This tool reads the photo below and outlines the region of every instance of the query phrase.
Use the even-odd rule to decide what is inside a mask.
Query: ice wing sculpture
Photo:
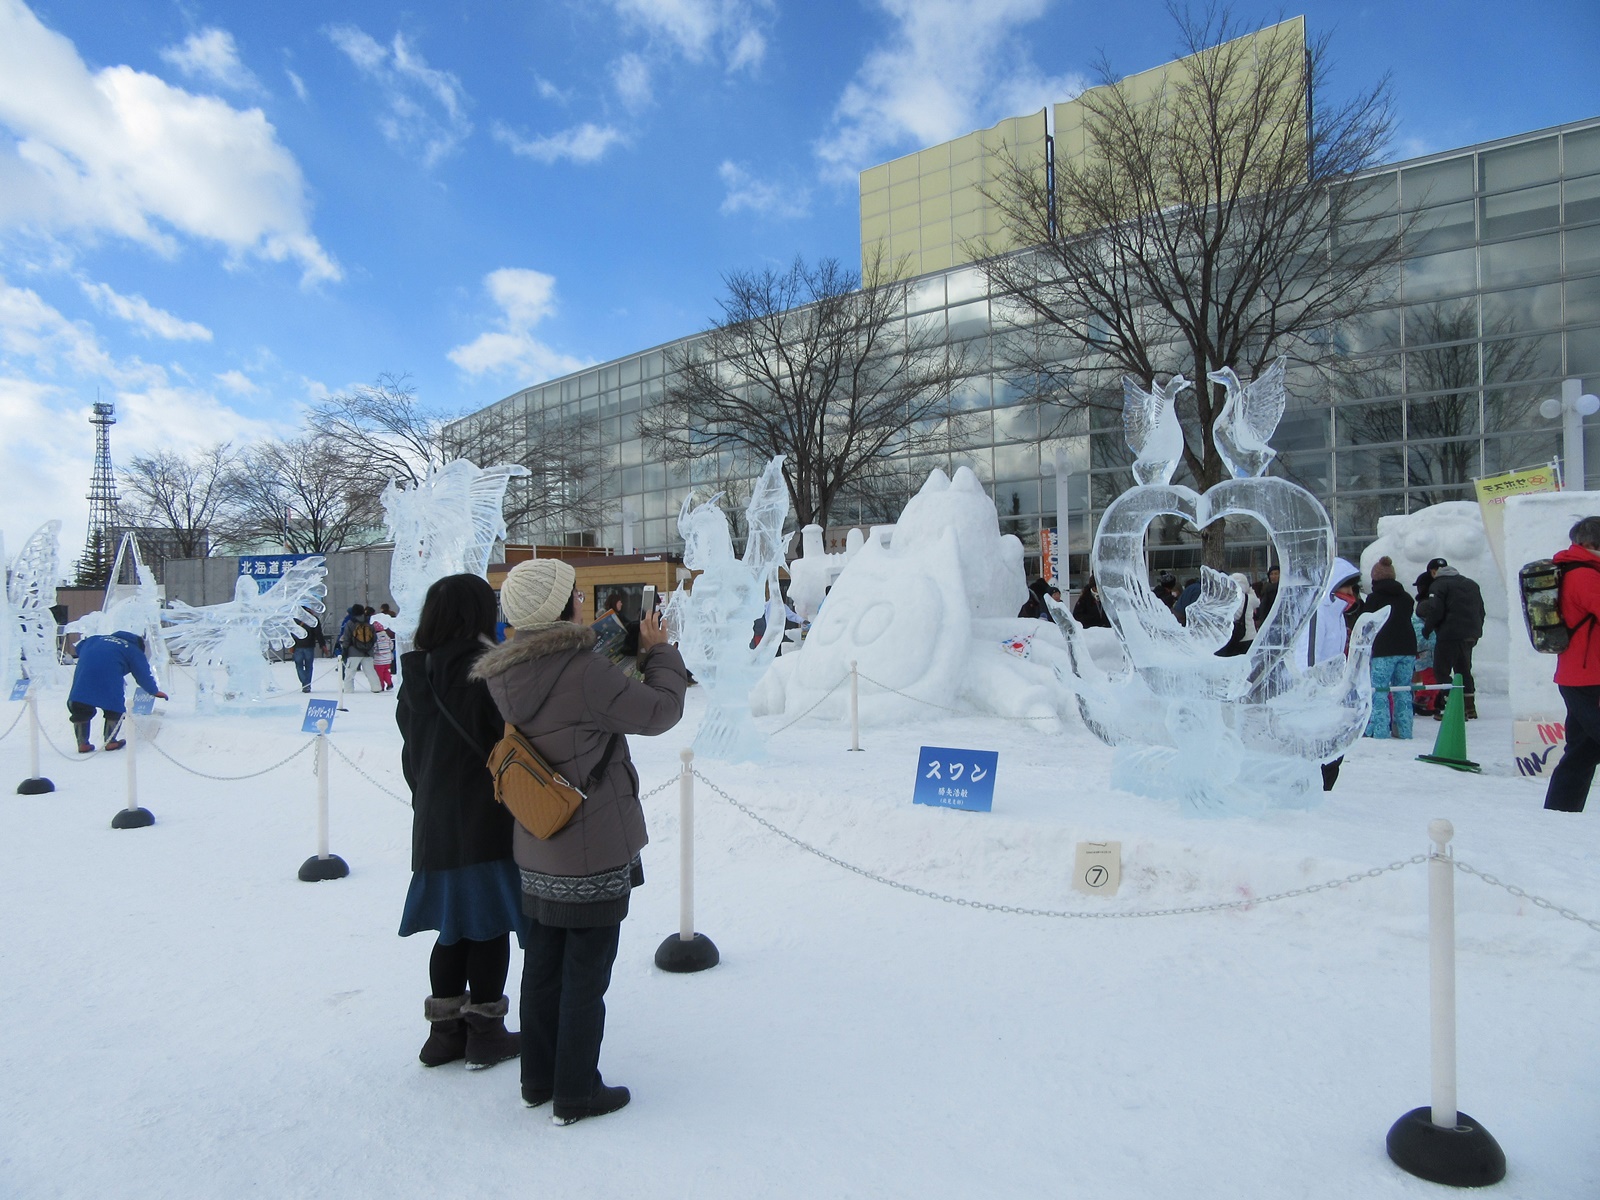
[[[254,577],[240,575],[232,602],[195,608],[178,601],[162,613],[167,645],[177,658],[186,659],[206,672],[201,686],[210,699],[255,702],[268,698],[272,691],[267,653],[293,644],[297,619],[310,620],[324,608],[326,567],[320,555],[290,564],[268,590],[260,592]]]
[[[1137,456],[1132,470],[1140,484],[1165,484],[1170,480],[1184,449],[1183,432],[1175,411],[1176,395],[1193,385],[1178,373],[1164,385],[1153,385],[1153,391],[1146,392],[1132,376],[1124,376],[1124,430],[1127,443]]]
[[[1348,656],[1307,669],[1296,661],[1294,642],[1333,583],[1334,534],[1326,512],[1312,494],[1282,478],[1252,477],[1224,481],[1201,495],[1187,488],[1152,482],[1128,490],[1105,510],[1090,557],[1105,611],[1123,644],[1129,668],[1116,678],[1092,667],[1083,644],[1085,633],[1062,604],[1048,604],[1069,645],[1070,668],[1060,674],[1062,684],[1076,693],[1080,712],[1093,733],[1115,749],[1112,778],[1115,785],[1138,794],[1181,800],[1188,811],[1199,814],[1252,813],[1274,806],[1303,804],[1320,794],[1320,763],[1331,760],[1361,736],[1371,706],[1369,660],[1382,615],[1363,616],[1351,635]],[[1238,583],[1215,572],[1203,572],[1202,592],[1182,626],[1149,589],[1144,544],[1151,521],[1173,514],[1200,528],[1228,515],[1249,515],[1266,528],[1282,571],[1278,598],[1245,656],[1217,658],[1243,598]]]
[[[775,655],[784,630],[783,608],[777,587],[777,573],[784,560],[783,526],[790,506],[782,472],[783,456],[772,458],[755,486],[747,509],[748,533],[744,557],[735,559],[728,522],[715,497],[696,507],[692,493],[684,500],[677,523],[685,544],[684,564],[698,573],[689,592],[681,584],[668,603],[665,616],[668,629],[710,702],[694,744],[696,754],[725,761],[754,761],[764,757],[764,737],[752,719],[750,693]],[[754,624],[765,615],[767,624],[759,641],[754,638]]]
[[[0,572],[5,572],[5,576],[0,576],[0,685],[8,694],[12,683],[21,677],[18,655],[18,633],[16,617],[12,610],[6,575],[9,576],[9,561],[5,554],[3,533],[0,533]]]
[[[1267,371],[1249,384],[1242,384],[1233,369],[1225,367],[1208,373],[1208,379],[1225,387],[1227,398],[1214,426],[1214,436],[1218,451],[1235,478],[1245,478],[1263,475],[1276,452],[1267,444],[1285,410],[1287,399],[1285,382],[1287,358],[1280,356]]]
[[[504,495],[511,479],[530,475],[528,468],[513,464],[480,468],[462,458],[430,471],[415,487],[401,488],[391,481],[381,497],[387,526],[395,545],[390,574],[390,589],[400,612],[389,624],[404,645],[408,645],[417,625],[426,592],[434,581],[452,574],[467,573],[485,576],[494,544],[508,533],[503,514]]]
[[[162,629],[159,591],[153,574],[143,562],[135,536],[126,532],[120,542],[101,608],[66,626],[64,631],[86,637],[124,630],[142,635],[145,639],[147,658],[159,682],[169,658]]]
[[[55,686],[65,680],[57,647],[57,626],[51,607],[55,601],[55,586],[59,573],[59,520],[48,521],[31,535],[11,564],[7,588],[22,673],[42,686]]]

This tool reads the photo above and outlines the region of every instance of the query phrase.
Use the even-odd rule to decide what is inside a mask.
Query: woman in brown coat
[[[530,920],[521,991],[523,1099],[531,1107],[553,1099],[553,1122],[562,1124],[615,1111],[630,1100],[627,1088],[605,1086],[598,1069],[607,989],[631,890],[643,882],[639,855],[647,839],[637,779],[623,734],[657,735],[671,729],[681,717],[688,673],[677,650],[667,643],[658,615],[641,621],[640,683],[592,650],[596,637],[590,627],[572,624],[576,603],[573,568],[558,560],[538,559],[515,566],[501,587],[501,609],[517,635],[476,661],[472,676],[485,681],[503,719],[517,726],[556,771],[586,794],[569,823],[546,841],[517,825],[513,832],[513,855],[520,870],[524,910]]]

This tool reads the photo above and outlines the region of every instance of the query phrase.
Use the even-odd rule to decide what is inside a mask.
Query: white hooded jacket
[[[1297,637],[1295,643],[1295,663],[1303,670],[1330,659],[1344,657],[1348,627],[1345,622],[1346,601],[1333,595],[1334,589],[1360,574],[1359,568],[1344,558],[1336,558],[1328,589],[1306,626]]]

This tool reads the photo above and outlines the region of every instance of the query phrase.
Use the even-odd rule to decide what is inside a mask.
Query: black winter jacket
[[[1436,633],[1443,641],[1460,641],[1475,640],[1482,637],[1485,615],[1484,601],[1478,584],[1449,566],[1439,569],[1426,597],[1417,607],[1417,614],[1424,621],[1424,633]]]
[[[1371,593],[1362,602],[1356,614],[1383,612],[1387,608],[1387,618],[1377,637],[1372,650],[1372,657],[1416,656],[1418,648],[1415,632],[1411,619],[1414,606],[1413,598],[1398,581],[1391,579],[1380,579],[1373,582]]]
[[[402,683],[397,696],[397,722],[403,737],[402,768],[414,800],[412,871],[446,870],[512,857],[512,819],[509,811],[495,801],[486,756],[505,731],[486,684],[468,679],[468,670],[488,647],[476,639],[459,639],[430,652],[413,651],[402,656]],[[477,744],[471,746],[440,712],[428,685],[430,680],[439,698]]]

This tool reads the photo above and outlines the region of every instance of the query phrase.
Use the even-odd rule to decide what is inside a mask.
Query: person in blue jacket
[[[104,748],[109,751],[123,748],[126,742],[117,736],[125,708],[125,676],[130,674],[145,691],[161,699],[167,698],[153,677],[146,655],[144,638],[127,630],[83,639],[77,645],[77,663],[68,702],[68,708],[75,733],[79,753],[88,753],[96,749],[89,740],[89,727],[97,708],[104,713]]]

